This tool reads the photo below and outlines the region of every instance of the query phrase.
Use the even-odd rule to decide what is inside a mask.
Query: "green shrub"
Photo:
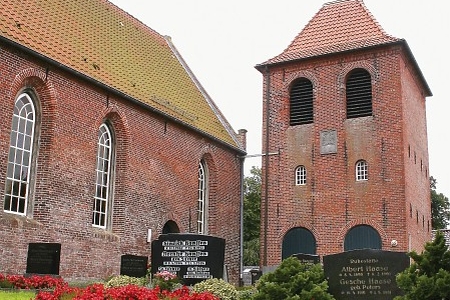
[[[211,278],[200,282],[194,285],[193,288],[194,292],[200,293],[205,291],[210,293],[218,297],[222,300],[238,300],[238,293],[236,289],[232,284],[228,283],[222,279]]]
[[[252,284],[251,286],[247,286],[239,287],[237,289],[238,295],[238,299],[241,300],[251,300],[253,299],[253,295],[256,293],[256,289]]]
[[[146,279],[142,277],[142,278],[133,277],[125,275],[119,275],[113,277],[105,283],[105,286],[109,288],[112,287],[116,287],[130,285],[130,284],[140,286],[144,286],[146,283]]]
[[[272,272],[262,275],[256,284],[257,291],[253,298],[256,300],[271,300],[275,299],[296,300],[331,300],[335,298],[327,292],[328,288],[328,284],[325,278],[322,266],[319,264],[302,264],[296,257],[290,257],[282,261],[277,269]]]
[[[434,241],[426,243],[424,251],[420,255],[413,251],[407,254],[415,261],[406,270],[396,276],[397,286],[404,291],[404,296],[397,296],[395,300],[419,300],[450,299],[450,252],[445,243],[444,233],[437,231]]]

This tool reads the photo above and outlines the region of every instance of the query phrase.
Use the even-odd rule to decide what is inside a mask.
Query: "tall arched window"
[[[100,126],[98,136],[98,148],[97,152],[96,175],[95,190],[92,223],[94,227],[106,228],[110,220],[111,198],[112,172],[113,144],[113,138],[109,128],[105,123]]]
[[[306,170],[305,166],[301,165],[302,166],[298,166],[295,170],[295,184],[298,185],[305,185],[306,183]]]
[[[208,200],[208,176],[207,167],[204,161],[202,160],[199,165],[198,172],[198,192],[197,215],[197,233],[202,234],[207,234]]]
[[[310,80],[304,78],[300,78],[295,80],[291,88],[290,93],[290,125],[292,126],[313,123],[313,86]]]
[[[30,192],[30,178],[33,159],[33,147],[35,140],[35,126],[36,116],[35,107],[31,98],[27,93],[22,93],[16,100],[13,113],[8,160],[4,208],[5,212],[13,213],[22,215],[26,215]]]
[[[347,79],[346,86],[346,94],[347,118],[355,118],[368,116],[372,116],[372,92],[371,75],[366,70],[362,69],[356,69],[351,71],[351,72]]]

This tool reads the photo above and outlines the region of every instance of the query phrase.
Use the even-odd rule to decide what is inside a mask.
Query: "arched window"
[[[181,232],[180,231],[178,226],[176,222],[172,220],[168,220],[163,227],[162,232],[162,234],[177,233]]]
[[[33,154],[33,146],[35,142],[35,128],[36,116],[35,107],[31,98],[27,93],[22,93],[16,100],[13,114],[10,139],[10,143],[8,159],[4,208],[5,212],[13,213],[22,215],[26,215],[30,192],[30,182],[32,162],[34,161]]]
[[[283,239],[282,248],[282,260],[294,254],[300,254],[298,253],[307,254],[316,254],[316,241],[312,233],[308,229],[300,227],[296,227],[298,228],[293,228],[287,232]]]
[[[295,169],[295,184],[298,185],[305,185],[306,183],[306,169],[303,165],[299,166]]]
[[[113,155],[113,139],[112,134],[108,126],[105,123],[100,126],[98,136],[97,162],[96,167],[96,175],[95,190],[92,223],[94,227],[107,228],[111,213],[110,211],[111,207],[112,197],[111,193],[113,162],[112,163]]]
[[[292,126],[313,123],[313,86],[310,80],[304,78],[300,78],[295,80],[291,88],[290,93],[290,125]]]
[[[368,163],[364,160],[358,160],[356,164],[356,181],[361,181],[368,180]]]
[[[355,118],[368,116],[372,116],[372,91],[371,76],[366,70],[362,69],[355,69],[349,74],[346,84],[346,88],[347,118]]]
[[[208,206],[208,175],[206,163],[202,160],[199,165],[198,172],[198,186],[197,221],[197,233],[202,234],[207,234],[207,228]]]
[[[346,235],[344,243],[344,251],[347,251],[361,249],[381,249],[382,247],[381,238],[378,232],[372,227],[368,225],[357,225],[349,230],[349,231]]]

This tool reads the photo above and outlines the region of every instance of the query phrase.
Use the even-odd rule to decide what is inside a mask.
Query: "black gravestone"
[[[397,286],[395,277],[399,273],[405,270],[409,265],[409,257],[404,252],[394,252],[370,249],[364,249],[345,252],[338,254],[324,256],[323,262],[325,275],[328,279],[329,289],[330,293],[338,300],[345,300],[350,299],[355,300],[359,299],[370,300],[390,300],[402,294],[401,290]]]
[[[152,247],[151,270],[152,274],[163,271],[168,271],[175,274],[185,285],[191,285],[209,278],[223,278],[225,244],[225,240],[221,238],[206,235],[192,234],[164,234],[152,242]]]
[[[126,275],[132,277],[145,277],[147,273],[148,262],[148,258],[145,256],[140,256],[130,255],[126,254],[128,255],[122,255],[121,258],[120,275]]]
[[[60,256],[61,248],[61,244],[57,243],[29,243],[28,247],[27,262],[26,273],[31,274],[40,274],[59,275]]]
[[[291,255],[292,257],[296,257],[301,263],[306,264],[315,264],[320,263],[320,258],[318,255],[306,254],[302,253],[299,253]]]

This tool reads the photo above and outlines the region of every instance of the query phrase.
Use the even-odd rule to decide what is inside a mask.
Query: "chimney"
[[[239,129],[238,132],[238,136],[239,142],[242,148],[246,151],[246,136],[247,130],[245,129]]]

